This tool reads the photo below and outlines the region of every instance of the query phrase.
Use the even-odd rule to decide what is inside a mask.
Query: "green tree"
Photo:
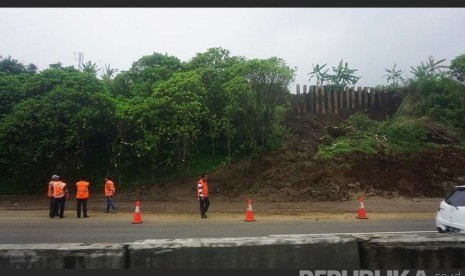
[[[24,99],[24,95],[22,87],[24,83],[29,76],[22,74],[18,75],[8,74],[4,72],[0,72],[0,119],[5,115],[10,113],[15,105]]]
[[[327,80],[329,76],[328,73],[329,69],[325,69],[327,70],[323,71],[327,64],[325,64],[321,66],[318,63],[315,67],[312,63],[313,71],[307,74],[310,75],[309,82],[314,75],[316,78],[316,86],[322,86],[324,82],[325,81]]]
[[[27,67],[17,60],[12,58],[13,57],[9,56],[6,58],[2,58],[4,57],[0,56],[0,72],[4,72],[10,74],[15,74],[30,73],[34,74],[37,70],[37,66],[31,63]]]
[[[287,66],[283,59],[274,57],[264,60],[256,59],[239,63],[234,66],[236,74],[236,77],[225,84],[225,87],[232,106],[228,108],[229,114],[232,117],[228,120],[236,126],[239,139],[243,141],[243,148],[254,151],[266,149],[270,147],[272,138],[276,133],[274,131],[277,123],[276,111],[279,106],[286,106],[288,102],[286,98],[289,92],[287,88],[290,82],[294,79],[295,70]]]
[[[442,63],[447,59],[442,59],[438,61],[435,61],[433,56],[429,56],[427,61],[425,62],[422,61],[421,64],[416,67],[411,66],[411,72],[414,76],[415,78],[420,79],[437,77],[441,77],[445,76],[443,69],[447,69],[448,67],[449,66],[439,65]]]
[[[190,163],[196,152],[195,143],[199,137],[201,128],[200,124],[208,113],[205,107],[205,99],[206,93],[205,88],[199,76],[194,71],[181,73],[175,73],[171,79],[156,86],[154,92],[154,97],[158,106],[158,110],[163,113],[164,122],[169,124],[162,128],[163,132],[158,132],[168,139],[175,146],[176,154],[176,164],[185,170],[189,169],[185,166]]]
[[[85,63],[83,62],[79,64],[79,68],[82,72],[86,72],[96,76],[100,69],[96,63],[94,62],[89,61]]]
[[[118,70],[118,69],[113,68],[109,65],[111,64],[106,64],[103,70],[103,72],[101,76],[104,81],[112,79],[116,74]]]
[[[151,109],[145,107],[144,102],[144,98],[138,97],[129,98],[128,97],[111,97],[115,107],[115,111],[112,115],[111,121],[113,126],[111,135],[107,141],[108,143],[106,147],[109,158],[109,165],[108,170],[117,176],[121,181],[124,174],[130,177],[133,175],[140,175],[144,173],[145,165],[150,158],[145,158],[145,153],[147,148],[142,145],[145,131],[155,131],[152,129],[147,130],[142,119],[153,114]],[[153,123],[157,121],[152,118]]]
[[[354,73],[359,70],[355,69],[350,69],[347,62],[343,63],[343,60],[341,59],[337,67],[332,66],[333,72],[336,74],[329,75],[329,78],[333,85],[340,86],[344,87],[349,84],[353,84],[352,85],[356,84],[361,77],[354,74]]]
[[[223,85],[229,78],[228,71],[235,62],[236,59],[230,56],[230,51],[219,47],[217,48],[211,48],[203,53],[199,53],[186,64],[186,68],[189,70],[194,70],[201,78],[206,90],[206,109],[209,114],[206,118],[206,122],[201,124],[205,132],[207,132],[210,139],[209,143],[212,156],[215,156],[215,152],[217,145],[217,141],[220,137],[223,131],[223,125],[221,122],[225,115],[225,108],[228,104]]]
[[[389,69],[385,68],[385,71],[388,73],[382,77],[386,78],[388,83],[391,82],[391,84],[395,86],[399,86],[401,81],[402,81],[403,83],[404,79],[402,76],[402,70],[396,70],[396,65],[395,63],[392,69]]]
[[[429,75],[440,74],[443,72],[443,69],[448,69],[448,66],[443,65],[439,65],[442,63],[447,59],[442,59],[438,61],[435,61],[433,56],[429,56],[428,59],[428,60],[424,65]],[[423,61],[422,64],[423,66]]]
[[[113,159],[120,170],[128,171],[129,168],[134,168],[138,174],[151,169],[153,180],[157,171],[172,167],[178,168],[183,172],[187,171],[194,155],[196,154],[197,141],[201,135],[201,122],[205,121],[207,110],[205,106],[205,89],[199,75],[192,71],[175,73],[170,79],[158,83],[154,86],[153,91],[149,97],[143,97],[119,98],[116,116],[116,138],[113,144]]]
[[[176,72],[181,72],[184,68],[182,62],[176,57],[167,55],[167,54],[154,53],[151,55],[145,56],[134,62],[129,70],[120,72],[114,79],[110,88],[110,93],[115,96],[132,97],[138,96],[147,97],[152,94],[154,85],[160,82],[168,80]]]
[[[85,164],[101,155],[101,149],[108,134],[108,126],[112,126],[109,120],[112,108],[110,103],[103,94],[99,93],[103,88],[98,79],[85,73],[68,72],[56,69],[49,69],[44,73],[38,74],[42,79],[43,83],[47,83],[47,77],[51,77],[48,81],[56,81],[56,72],[61,78],[61,82],[51,86],[49,90],[45,89],[43,93],[24,100],[16,104],[11,112],[0,120],[0,172],[9,179],[5,182],[21,190],[32,192],[38,190],[43,184],[44,179],[48,178],[51,171],[59,171],[66,175],[71,176],[89,169]]]
[[[70,66],[64,67],[62,63],[60,62],[58,62],[54,64],[49,64],[49,69],[57,69],[67,71],[78,71],[73,67],[75,66]]]
[[[454,58],[451,62],[451,64],[449,68],[453,77],[460,82],[465,82],[465,53]]]
[[[60,88],[75,90],[92,91],[95,93],[103,91],[102,83],[98,81],[94,75],[80,72],[72,67],[52,67],[52,69],[48,69],[32,76],[26,80],[23,87],[25,96],[27,98],[44,95],[49,92],[55,89]]]
[[[28,73],[33,74],[37,73],[38,69],[38,67],[34,64],[31,63],[27,65],[26,69]]]
[[[154,53],[151,55],[142,57],[138,61],[134,62],[129,71],[129,75],[131,83],[130,86],[130,95],[137,95],[146,97],[151,95],[153,91],[153,86],[160,82],[169,80],[174,73],[179,72],[183,70],[183,64],[177,57],[159,53]]]
[[[118,69],[113,68],[109,65],[111,64],[106,64],[102,71],[101,78],[105,86],[105,91],[111,91],[113,88],[114,90],[114,78],[118,70]]]
[[[131,77],[131,73],[128,71],[122,71],[121,73],[117,74],[113,80],[112,79],[111,85],[108,86],[110,94],[115,97],[122,97],[129,98],[133,96],[132,89],[133,81]],[[111,84],[108,81],[107,84]]]

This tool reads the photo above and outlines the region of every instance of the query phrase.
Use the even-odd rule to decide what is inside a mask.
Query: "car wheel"
[[[445,233],[446,231],[440,227],[437,227],[437,231],[440,233]]]

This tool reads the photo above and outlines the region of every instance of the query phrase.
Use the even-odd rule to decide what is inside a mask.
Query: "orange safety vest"
[[[53,190],[53,186],[55,182],[56,181],[51,180],[48,184],[48,197],[50,198],[54,197]]]
[[[114,195],[115,187],[114,182],[110,180],[108,180],[105,182],[105,186],[104,190],[105,196],[112,196]]]
[[[89,196],[89,192],[88,188],[89,186],[89,182],[82,180],[76,183],[77,190],[76,191],[76,198],[79,199],[87,199]]]
[[[66,196],[66,191],[65,189],[66,185],[67,184],[61,181],[55,181],[53,185],[53,197],[56,198],[61,198],[65,196]]]
[[[199,197],[201,194],[203,197],[207,197],[208,195],[208,188],[207,181],[201,178],[200,178],[197,184],[197,196]]]

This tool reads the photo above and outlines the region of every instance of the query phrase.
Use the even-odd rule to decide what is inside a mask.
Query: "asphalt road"
[[[88,218],[66,217],[62,219],[48,219],[47,210],[8,210],[0,209],[0,244],[54,243],[124,243],[150,239],[218,238],[229,237],[254,237],[276,235],[349,233],[398,232],[435,232],[434,214],[425,213],[411,214],[401,218],[384,215],[371,214],[367,219],[358,219],[352,214],[311,214],[303,216],[255,216],[253,222],[245,222],[245,215],[231,214],[210,214],[208,219],[202,219],[195,215],[141,214],[141,223],[133,224],[135,217],[133,213],[118,212],[114,214],[94,213]]]

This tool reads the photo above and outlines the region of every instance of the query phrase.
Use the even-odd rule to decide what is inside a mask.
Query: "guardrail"
[[[235,238],[167,239],[146,240],[123,244],[113,243],[89,244],[74,243],[54,244],[0,244],[0,269],[205,269],[337,269],[434,269],[461,268],[465,262],[465,236],[458,234],[425,233],[413,234],[394,234],[338,234],[316,235],[318,234]]]

